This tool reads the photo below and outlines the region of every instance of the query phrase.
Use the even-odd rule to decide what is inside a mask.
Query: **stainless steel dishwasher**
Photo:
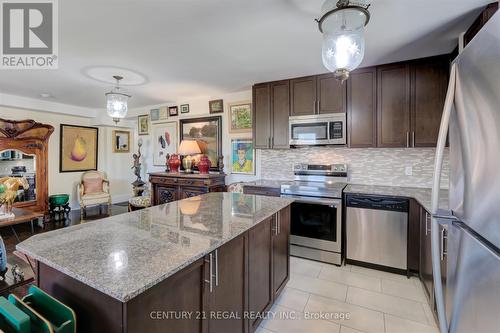
[[[347,195],[346,200],[346,258],[351,261],[382,266],[399,270],[403,270],[407,271],[407,255],[408,215],[409,203],[407,199],[383,196],[365,195]]]

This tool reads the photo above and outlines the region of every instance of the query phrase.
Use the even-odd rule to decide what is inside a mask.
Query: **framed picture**
[[[138,135],[148,135],[149,133],[150,122],[149,119],[149,115],[145,114],[147,115],[139,115],[138,118]]]
[[[160,166],[164,166],[166,163],[166,158],[167,154],[173,154],[177,152],[177,136],[178,138],[177,122],[167,122],[163,123],[158,123],[153,125],[152,128],[153,138],[152,136],[153,152],[153,165]]]
[[[160,109],[151,109],[150,112],[150,117],[151,121],[158,121],[160,118]]]
[[[177,116],[178,114],[178,107],[176,106],[172,106],[168,107],[168,110],[169,116]]]
[[[211,170],[215,171],[218,170],[218,157],[222,155],[222,130],[221,126],[222,120],[222,116],[212,116],[214,117],[209,117],[185,119],[180,119],[180,140],[188,139],[197,141],[203,154],[207,155],[211,162]],[[194,167],[195,171],[197,168],[197,164],[201,155],[195,156]]]
[[[217,99],[219,100],[213,100],[209,101],[209,113],[223,113],[223,100],[221,99]]]
[[[94,127],[74,126],[76,125],[60,124],[60,149],[59,172],[76,172],[93,170],[97,170],[98,160],[98,128]]]
[[[231,154],[232,174],[247,174],[251,175],[255,174],[255,154],[252,138],[246,139],[231,139]]]
[[[229,133],[237,133],[248,132],[252,130],[252,106],[251,102],[248,101],[244,102],[233,103],[229,104],[229,115],[230,119],[229,124]]]
[[[180,105],[180,112],[183,113],[189,113],[189,104],[182,104],[184,105]]]
[[[130,151],[130,132],[128,131],[124,131],[114,130],[113,133],[113,152],[118,153],[129,153]]]

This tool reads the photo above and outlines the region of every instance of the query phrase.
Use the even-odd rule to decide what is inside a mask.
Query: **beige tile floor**
[[[438,333],[435,321],[419,280],[413,277],[408,280],[405,276],[349,265],[340,267],[299,258],[292,257],[290,281],[272,309],[270,318],[263,321],[257,333],[406,333]]]

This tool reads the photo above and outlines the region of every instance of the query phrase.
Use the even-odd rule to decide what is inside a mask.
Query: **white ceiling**
[[[59,70],[0,70],[0,93],[39,98],[41,93],[50,93],[52,101],[91,108],[104,108],[104,94],[112,85],[90,79],[85,73],[88,68],[94,66],[112,66],[128,69],[146,76],[145,84],[126,87],[133,97],[130,101],[131,108],[163,103],[195,96],[218,94],[248,89],[253,83],[325,72],[321,62],[321,36],[313,19],[318,17],[323,0],[71,0],[59,0]],[[493,0],[373,0],[370,9],[372,17],[366,31],[366,51],[363,66],[385,63],[450,52],[455,47],[458,34],[469,26],[482,7]]]

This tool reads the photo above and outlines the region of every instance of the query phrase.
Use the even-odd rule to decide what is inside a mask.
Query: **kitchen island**
[[[78,332],[130,333],[135,332],[253,332],[260,322],[260,313],[270,308],[289,278],[290,199],[231,193],[211,193],[37,235],[17,245],[17,249],[37,260],[37,282],[39,287],[76,310]]]

